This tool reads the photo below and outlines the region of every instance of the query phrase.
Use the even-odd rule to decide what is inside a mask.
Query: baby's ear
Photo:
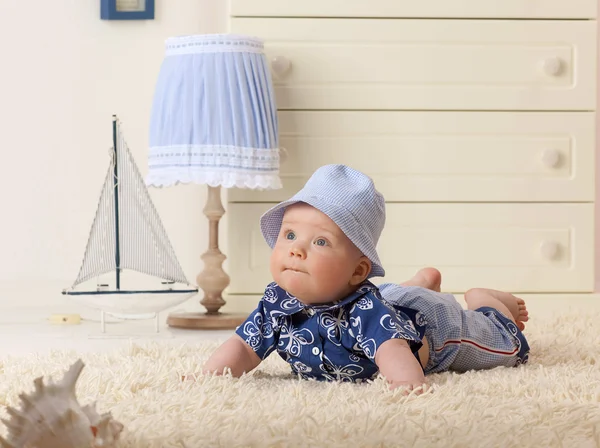
[[[360,284],[367,278],[371,271],[372,266],[370,260],[364,255],[360,257],[360,258],[357,264],[354,272],[350,280],[350,284],[354,286]]]

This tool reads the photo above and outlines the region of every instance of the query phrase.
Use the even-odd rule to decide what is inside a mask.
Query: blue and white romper
[[[492,309],[485,309],[480,312],[464,311],[452,296],[437,295],[423,288],[417,290],[389,284],[381,291],[367,279],[356,292],[337,302],[315,305],[304,304],[281,288],[274,282],[269,284],[257,307],[235,332],[263,359],[275,351],[289,364],[293,373],[307,379],[351,381],[356,382],[375,378],[379,370],[375,363],[375,354],[381,343],[393,338],[406,340],[416,358],[424,336],[428,338],[430,346],[430,360],[424,370],[425,374],[448,370],[464,370],[487,368],[503,365],[517,365],[526,361],[528,346],[522,334],[511,321]],[[483,348],[472,352],[471,340]],[[471,313],[477,313],[488,325],[483,324]],[[467,329],[466,324],[476,327]],[[423,294],[423,301],[418,299]]]

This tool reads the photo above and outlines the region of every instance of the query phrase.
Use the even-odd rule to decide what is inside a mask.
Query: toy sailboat
[[[113,115],[113,143],[110,162],[78,276],[70,288],[63,290],[63,293],[88,306],[101,310],[102,331],[104,332],[104,312],[116,315],[126,315],[150,313],[158,319],[158,312],[179,304],[198,293],[198,288],[190,285],[183,271],[137,166],[123,137],[117,117]],[[90,279],[96,279],[96,287],[81,288]],[[132,277],[127,283],[123,274],[126,269]],[[113,282],[103,277],[108,275],[114,278]],[[183,286],[177,287],[177,282]]]

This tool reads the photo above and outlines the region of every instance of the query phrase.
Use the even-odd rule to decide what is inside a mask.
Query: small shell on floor
[[[6,408],[11,419],[1,419],[8,429],[7,439],[0,437],[0,448],[115,448],[124,425],[113,419],[110,413],[100,415],[96,410],[96,403],[81,407],[75,395],[76,383],[84,366],[82,360],[77,360],[65,374],[61,382],[45,385],[41,376],[34,380],[35,391],[28,395],[24,393],[19,395],[22,405],[20,410],[10,407]]]

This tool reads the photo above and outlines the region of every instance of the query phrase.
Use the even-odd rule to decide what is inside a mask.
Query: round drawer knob
[[[276,75],[282,76],[288,72],[291,66],[291,61],[283,56],[275,56],[271,62],[271,66]]]
[[[563,65],[561,59],[557,57],[550,57],[543,62],[543,69],[545,73],[549,76],[559,76],[562,71]]]
[[[558,166],[560,162],[561,156],[560,151],[553,149],[546,149],[543,153],[541,159],[544,165],[550,168],[554,168]]]
[[[557,256],[559,252],[559,247],[558,243],[550,241],[546,241],[541,244],[540,250],[543,257],[549,260],[555,259]]]

